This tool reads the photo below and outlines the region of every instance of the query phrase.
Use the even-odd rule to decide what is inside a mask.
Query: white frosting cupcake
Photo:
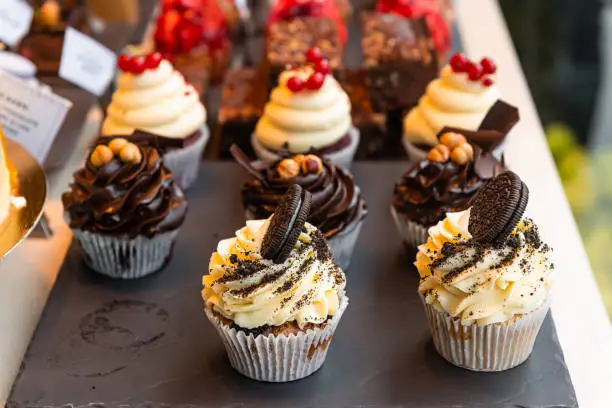
[[[480,77],[472,79],[467,71],[457,69],[448,65],[443,68],[439,79],[435,79],[428,85],[425,93],[419,101],[418,105],[407,114],[404,119],[404,138],[406,142],[418,145],[434,146],[437,142],[436,134],[445,126],[462,128],[468,130],[477,130],[488,111],[500,97],[500,92],[494,81],[494,74],[484,74]]]
[[[113,95],[111,103],[108,108],[108,115],[103,124],[102,131],[102,136],[131,135],[136,129],[170,138],[186,138],[202,128],[206,121],[206,111],[200,100],[198,93],[168,61],[164,60],[154,69],[148,69],[141,73],[122,72],[118,79],[118,88]]]
[[[290,153],[305,153],[312,148],[319,149],[332,146],[349,133],[352,126],[350,101],[347,95],[332,75],[326,75],[323,84],[320,89],[313,90],[305,89],[295,92],[288,88],[288,81],[293,77],[298,77],[305,83],[314,71],[312,67],[307,66],[297,69],[287,70],[280,75],[279,84],[271,93],[270,100],[265,107],[264,114],[257,125],[255,135],[258,142],[269,150],[280,151],[287,142]]]

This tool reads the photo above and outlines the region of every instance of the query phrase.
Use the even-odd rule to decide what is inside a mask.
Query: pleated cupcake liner
[[[421,148],[403,138],[402,142],[407,153],[408,157],[409,166],[413,166],[427,157],[428,151]]]
[[[230,363],[238,372],[247,377],[258,381],[269,382],[288,382],[302,379],[316,372],[324,363],[332,338],[340,320],[348,304],[347,296],[342,296],[340,307],[336,315],[331,318],[323,328],[312,329],[287,336],[283,334],[277,335],[259,335],[247,334],[223,324],[207,306],[206,311],[207,316],[218,332],[225,346]]]
[[[513,368],[525,362],[531,354],[539,331],[550,307],[550,301],[528,314],[518,316],[506,322],[479,326],[475,324],[467,326],[462,325],[460,318],[451,316],[445,312],[441,312],[431,305],[427,304],[421,295],[429,322],[435,348],[441,356],[453,365],[473,371],[484,372],[498,372]]]
[[[141,236],[134,238],[108,236],[92,232],[73,229],[73,233],[84,253],[84,258],[89,267],[101,274],[118,279],[135,279],[143,277],[160,270],[171,256],[173,245],[179,230],[157,234],[152,238]]]
[[[360,233],[363,222],[363,220],[359,220],[354,226],[348,226],[351,228],[342,231],[331,238],[326,240],[330,248],[331,253],[335,263],[342,269],[345,271],[349,268],[356,243]],[[246,220],[254,220],[255,218],[254,213],[247,208],[245,211],[245,216]]]
[[[429,227],[424,226],[409,219],[408,216],[397,211],[395,207],[391,204],[391,213],[399,233],[404,243],[410,247],[416,248],[420,245],[426,243],[428,238],[428,233]]]
[[[360,139],[360,133],[358,129],[352,126],[349,132],[351,137],[351,141],[350,145],[341,149],[340,151],[324,155],[325,158],[331,162],[337,164],[345,169],[349,169],[352,163],[358,147]],[[251,137],[251,143],[258,159],[259,159],[265,162],[272,163],[277,161],[282,158],[277,154],[264,147],[257,139],[254,132]]]
[[[342,269],[345,271],[349,268],[356,243],[360,233],[363,222],[363,220],[359,220],[353,228],[351,225],[349,230],[344,230],[328,239],[327,240],[332,255],[335,263]]]
[[[195,181],[197,177],[204,150],[209,139],[210,132],[207,126],[203,126],[201,130],[201,136],[194,144],[187,147],[169,151],[163,156],[164,164],[173,174],[173,178],[182,190],[188,189]]]

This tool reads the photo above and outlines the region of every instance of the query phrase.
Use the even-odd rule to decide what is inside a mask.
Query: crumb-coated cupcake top
[[[421,277],[419,292],[424,296],[427,303],[453,316],[461,318],[462,324],[467,325],[474,323],[481,325],[504,322],[518,315],[529,313],[546,304],[552,281],[553,266],[549,259],[550,247],[542,242],[536,225],[529,219],[522,219],[503,244],[494,246],[480,244],[474,241],[468,229],[470,210],[456,213],[449,213],[445,219],[430,229],[428,243],[420,245],[415,264]]]
[[[393,205],[398,212],[405,214],[413,221],[425,226],[434,225],[444,217],[446,213],[459,211],[467,209],[478,190],[497,174],[504,170],[504,164],[496,159],[492,154],[487,153],[467,142],[465,137],[458,133],[451,132],[443,134],[440,138],[440,143],[429,152],[427,158],[405,173],[396,185],[394,190]]]
[[[320,324],[337,313],[344,292],[345,278],[343,271],[333,263],[329,250],[322,233],[310,224],[306,223],[292,251],[284,262],[276,263],[263,257],[261,253],[262,244],[270,225],[270,219],[264,220],[247,221],[246,226],[238,231],[235,237],[220,241],[210,260],[209,273],[203,277],[204,288],[202,294],[206,305],[243,328],[251,329],[266,325],[278,326],[295,321],[301,329],[309,323]]]
[[[272,90],[269,101],[265,107],[263,116],[257,124],[255,132],[258,141],[269,150],[279,151],[286,145],[291,153],[304,153],[312,149],[321,149],[334,144],[347,135],[351,127],[351,109],[350,100],[330,71],[329,64],[316,48],[307,53],[308,65],[285,70],[280,76],[278,86]]]
[[[118,88],[114,93],[102,129],[102,136],[129,136],[136,130],[140,130],[165,137],[181,139],[186,138],[200,130],[206,121],[206,111],[200,100],[199,94],[167,60],[163,60],[159,54],[154,53],[144,57],[133,57],[121,56],[118,63],[121,73],[117,80]]]
[[[71,227],[92,232],[133,237],[140,235],[151,237],[156,234],[178,229],[183,222],[188,208],[182,192],[172,179],[172,173],[163,166],[163,162],[158,151],[152,147],[136,145],[120,138],[111,140],[108,144],[99,144],[88,157],[84,168],[74,173],[74,179],[69,191],[61,196]]]
[[[271,164],[238,160],[253,176],[242,187],[242,198],[244,206],[256,218],[267,218],[276,210],[282,197],[292,184],[297,184],[312,194],[312,208],[307,220],[323,232],[326,238],[330,238],[343,231],[347,227],[365,218],[367,211],[365,202],[351,175],[339,166],[322,159],[315,155],[308,154],[291,156],[277,161]]]

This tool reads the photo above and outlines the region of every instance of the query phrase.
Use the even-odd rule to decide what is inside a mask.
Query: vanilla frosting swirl
[[[156,69],[146,70],[141,74],[135,74],[124,72],[118,77],[118,88],[112,96],[112,101],[107,110],[107,117],[103,123],[102,136],[130,135],[137,129],[165,137],[181,139],[189,137],[203,126],[206,120],[206,111],[200,101],[198,93],[168,61],[163,60]]]
[[[295,321],[302,329],[307,323],[320,324],[338,312],[345,285],[345,276],[341,269],[332,262],[328,247],[321,232],[311,225],[307,223],[288,259],[283,264],[274,264],[271,260],[263,259],[260,253],[261,245],[270,223],[270,219],[247,222],[245,227],[236,232],[236,236],[219,242],[216,252],[212,255],[209,265],[209,274],[203,277],[203,298],[207,306],[229,319],[242,328],[251,329],[267,325],[276,326]]]
[[[540,240],[537,228],[530,219],[522,219],[501,247],[480,246],[474,243],[468,230],[470,210],[461,212],[449,213],[445,219],[430,229],[428,242],[420,246],[415,263],[421,277],[419,292],[425,299],[428,304],[455,317],[460,317],[463,325],[477,324],[482,325],[505,322],[515,317],[532,312],[547,303],[552,280],[553,267],[548,255],[551,249]]]
[[[287,81],[294,76],[299,76],[305,83],[313,71],[309,66],[298,69],[285,71],[280,75],[279,84],[270,94],[270,101],[266,104],[262,118],[258,122],[256,129],[256,137],[261,144],[271,150],[280,151],[287,142],[291,153],[305,153],[312,148],[317,149],[325,148],[334,144],[347,134],[352,125],[351,116],[351,105],[347,95],[332,75],[327,75],[321,89],[312,91],[305,89],[296,93],[291,91],[287,86]]]
[[[409,143],[433,146],[437,143],[437,135],[442,128],[446,126],[472,130],[477,130],[488,111],[499,98],[500,93],[496,84],[486,87],[479,81],[470,81],[467,73],[458,73],[453,71],[451,67],[447,65],[442,69],[440,78],[434,80],[427,86],[426,91],[419,101],[418,105],[409,112],[404,119],[404,137]]]

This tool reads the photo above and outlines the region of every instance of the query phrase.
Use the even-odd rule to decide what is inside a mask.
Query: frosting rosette
[[[442,69],[440,77],[432,81],[427,87],[417,106],[410,110],[404,119],[404,137],[406,141],[414,144],[432,146],[437,143],[437,134],[445,127],[453,127],[471,130],[477,130],[489,110],[500,97],[500,92],[493,80],[492,74],[488,81],[477,81],[471,80],[467,72],[457,72],[448,64]]]
[[[445,219],[430,229],[428,242],[419,246],[415,264],[421,277],[421,281],[418,289],[427,304],[432,306],[438,311],[459,319],[464,326],[475,324],[480,326],[501,323],[529,314],[547,305],[551,286],[553,267],[549,258],[550,248],[542,242],[536,225],[530,219],[522,218],[502,245],[482,245],[474,242],[468,229],[470,214],[470,209],[462,212],[449,213]]]
[[[333,145],[347,135],[352,126],[350,101],[347,95],[332,75],[325,75],[325,79],[319,89],[304,89],[298,92],[292,91],[287,83],[293,78],[298,78],[305,84],[315,71],[310,65],[285,71],[279,77],[279,85],[272,90],[269,101],[266,105],[262,117],[257,124],[254,137],[265,147],[273,151],[281,151],[286,144],[289,151],[293,153],[304,153],[312,149],[322,149]]]
[[[245,227],[236,232],[236,236],[219,242],[216,252],[212,255],[209,265],[209,273],[203,277],[203,298],[207,307],[244,329],[252,329],[264,326],[278,326],[288,323],[295,322],[301,329],[309,324],[321,324],[338,313],[345,286],[345,277],[341,269],[332,262],[328,247],[322,233],[310,224],[306,224],[287,260],[279,264],[262,257],[260,252],[263,240],[270,224],[269,220],[247,221]]]
[[[112,96],[112,101],[107,110],[107,116],[103,124],[102,131],[102,136],[110,136],[131,135],[136,130],[140,130],[165,137],[182,139],[190,136],[201,129],[206,121],[206,111],[200,100],[199,94],[192,85],[188,84],[180,73],[174,69],[170,62],[163,60],[155,69],[145,69],[142,73],[122,72],[117,79],[118,88]]]

